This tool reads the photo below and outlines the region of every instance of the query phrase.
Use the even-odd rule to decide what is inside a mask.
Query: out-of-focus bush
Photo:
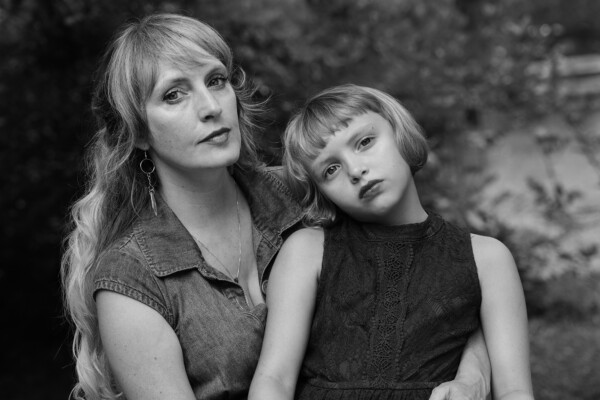
[[[278,162],[279,136],[292,110],[307,97],[328,86],[350,82],[382,88],[400,99],[424,126],[436,153],[446,156],[462,156],[440,151],[454,140],[455,133],[477,124],[482,109],[518,109],[529,112],[540,108],[525,67],[533,60],[542,60],[557,43],[580,43],[577,32],[584,28],[587,37],[600,37],[594,16],[600,6],[594,0],[352,0],[283,0],[121,1],[65,0],[55,1],[16,0],[4,2],[0,12],[0,139],[1,187],[0,206],[3,216],[0,227],[3,243],[0,278],[2,284],[10,270],[29,266],[41,280],[56,274],[60,242],[68,204],[81,192],[81,154],[93,130],[89,110],[91,77],[98,58],[116,27],[129,18],[157,11],[186,12],[214,25],[232,45],[238,61],[260,86],[258,97],[271,96],[271,112],[265,116],[264,156],[268,162]],[[431,186],[432,191],[445,189]]]

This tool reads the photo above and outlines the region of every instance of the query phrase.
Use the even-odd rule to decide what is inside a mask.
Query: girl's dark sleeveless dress
[[[442,382],[454,379],[464,347],[470,335],[478,328],[481,293],[469,233],[445,221],[431,212],[425,222],[394,227],[365,224],[346,219],[325,231],[324,255],[311,334],[296,393],[298,399],[386,399],[427,400],[433,388]]]

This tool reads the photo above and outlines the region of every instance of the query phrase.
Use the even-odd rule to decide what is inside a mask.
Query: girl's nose
[[[349,172],[350,178],[352,183],[358,183],[364,175],[366,175],[368,171],[368,168],[362,164],[358,164],[350,169],[350,174]]]
[[[205,122],[216,118],[221,115],[222,110],[221,106],[218,100],[212,92],[206,87],[204,90],[200,92],[197,103],[199,117],[201,121]]]

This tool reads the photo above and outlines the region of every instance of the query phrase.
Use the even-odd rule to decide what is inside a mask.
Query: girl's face
[[[149,130],[148,140],[137,144],[143,150],[149,149],[161,177],[172,172],[178,174],[229,166],[236,162],[240,154],[241,142],[237,110],[236,96],[230,83],[226,67],[218,60],[207,55],[207,59],[197,66],[191,67],[179,67],[162,61],[159,65],[158,78],[145,105],[147,123]]]
[[[348,126],[337,131],[327,139],[327,144],[311,164],[311,172],[320,191],[343,211],[359,221],[393,225],[405,223],[406,213],[414,196],[405,195],[414,188],[412,175],[409,167],[398,150],[393,129],[389,122],[378,114],[373,112],[368,112],[355,117]]]

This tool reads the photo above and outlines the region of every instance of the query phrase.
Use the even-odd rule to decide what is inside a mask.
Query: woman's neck
[[[162,177],[159,191],[162,197],[189,231],[210,228],[213,224],[218,224],[224,216],[231,212],[231,206],[235,207],[236,188],[234,179],[226,168],[212,170],[187,178],[172,179],[172,177]]]

